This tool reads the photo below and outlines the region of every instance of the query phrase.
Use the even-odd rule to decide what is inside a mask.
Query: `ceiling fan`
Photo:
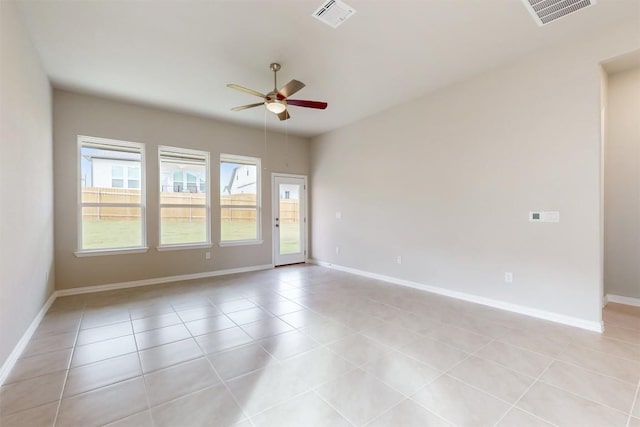
[[[277,89],[277,79],[276,75],[281,67],[279,63],[271,63],[270,68],[274,73],[274,89],[266,95],[251,89],[235,84],[227,84],[228,87],[254,95],[264,99],[262,102],[232,108],[232,111],[238,111],[259,106],[264,104],[268,110],[277,115],[280,120],[286,120],[290,118],[287,108],[288,105],[319,109],[326,109],[328,104],[324,102],[305,100],[297,100],[288,98],[306,85],[298,80],[292,80],[280,89]]]

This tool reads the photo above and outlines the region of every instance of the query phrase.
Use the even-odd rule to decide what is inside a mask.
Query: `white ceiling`
[[[236,83],[265,93],[273,87],[270,62],[280,62],[279,87],[295,77],[308,85],[293,98],[327,101],[330,107],[323,111],[290,106],[291,120],[280,122],[272,115],[267,116],[268,127],[305,136],[312,136],[337,128],[459,80],[515,60],[533,50],[556,44],[589,39],[640,13],[640,0],[599,0],[595,6],[582,10],[543,27],[537,26],[520,0],[348,0],[358,13],[335,30],[310,16],[322,2],[302,0],[159,1],[48,0],[44,1],[20,1],[20,7],[46,71],[56,87],[108,96],[260,127],[265,123],[264,107],[236,112],[229,111],[231,107],[258,102],[259,98],[227,88],[226,83]]]

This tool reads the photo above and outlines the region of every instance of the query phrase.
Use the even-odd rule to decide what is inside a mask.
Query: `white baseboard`
[[[57,296],[65,296],[106,291],[161,284],[179,281],[191,280],[240,273],[271,269],[274,265],[262,265],[221,270],[190,274],[163,277],[108,284],[64,289],[56,291]]]
[[[38,326],[57,296],[55,290],[47,300],[35,317],[16,345],[13,350],[5,361],[0,369],[0,385],[2,385],[6,379],[19,357],[26,347]]]
[[[310,261],[318,265],[366,277],[384,281],[425,291],[483,305],[542,319],[601,333],[604,329],[603,322],[591,321],[538,309],[492,299],[439,287],[419,283],[397,278],[342,266],[317,260]]]
[[[640,307],[640,298],[626,297],[617,295],[607,294],[605,297],[605,305],[610,302],[615,303],[627,305]]]
[[[272,265],[261,265],[257,266],[253,266],[183,275],[163,277],[150,279],[101,285],[73,288],[54,291],[33,320],[29,327],[18,342],[0,369],[0,386],[5,381],[9,373],[12,369],[48,310],[53,303],[58,297],[120,289],[168,283],[178,281],[190,280],[225,275],[270,269],[274,267]]]

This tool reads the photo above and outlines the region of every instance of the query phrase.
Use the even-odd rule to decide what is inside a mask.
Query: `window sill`
[[[196,249],[202,249],[211,248],[213,245],[210,243],[204,243],[200,244],[192,244],[174,245],[170,245],[158,246],[156,249],[161,252],[164,251],[183,250]]]
[[[241,241],[227,241],[219,242],[219,247],[236,246],[256,245],[260,245],[263,244],[263,240],[243,240]]]
[[[141,248],[121,249],[108,249],[102,250],[80,251],[74,252],[75,256],[80,258],[84,257],[88,257],[108,255],[117,255],[137,253],[143,253],[148,251],[148,247],[139,247]]]

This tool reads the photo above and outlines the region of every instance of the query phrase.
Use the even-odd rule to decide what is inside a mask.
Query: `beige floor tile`
[[[0,426],[5,427],[49,427],[53,426],[58,405],[57,401],[55,402],[29,409],[7,416],[0,415]]]
[[[133,334],[132,326],[130,321],[121,322],[113,324],[89,329],[84,329],[79,332],[76,344],[78,346],[120,337]]]
[[[209,354],[233,348],[253,342],[253,339],[246,334],[240,327],[235,327],[226,329],[199,336],[195,338],[197,342],[203,351]]]
[[[240,326],[244,331],[255,340],[259,340],[294,330],[294,328],[285,322],[276,317],[272,317]]]
[[[153,427],[153,424],[150,410],[146,410],[135,414],[109,424],[104,427]]]
[[[631,417],[630,419],[627,427],[640,427],[640,418]]]
[[[622,381],[628,382],[632,384],[636,384],[640,378],[640,363],[621,358],[597,351],[595,351],[573,345],[569,345],[566,350],[557,356],[559,360],[578,365],[590,370],[606,375],[614,377]]]
[[[185,326],[181,324],[174,325],[165,327],[134,334],[137,345],[139,351],[165,344],[186,339],[192,336]]]
[[[399,348],[401,352],[433,367],[436,369],[443,371],[447,370],[467,357],[467,353],[457,348],[441,342],[427,338],[419,338],[414,340],[406,346]]]
[[[265,367],[277,361],[259,345],[256,343],[252,343],[239,347],[209,355],[208,358],[219,376],[225,381]]]
[[[32,339],[36,339],[52,335],[57,335],[77,332],[80,325],[81,314],[71,313],[72,314],[60,313],[50,313],[43,318],[33,335]]]
[[[316,323],[323,323],[327,321],[327,318],[309,310],[305,309],[288,314],[277,316],[289,324],[296,328],[302,328],[310,325]]]
[[[384,413],[365,427],[387,427],[391,426],[406,427],[450,427],[452,425],[411,400],[407,399],[390,410]]]
[[[614,303],[608,303],[603,312],[603,319],[605,324],[614,325],[637,330],[640,330],[640,309],[637,307]]]
[[[224,315],[220,315],[187,322],[184,324],[193,336],[203,335],[209,333],[237,326],[229,318]]]
[[[416,340],[421,339],[421,335],[412,332],[403,327],[393,323],[385,322],[379,321],[381,322],[372,322],[372,324],[362,329],[360,333],[385,345],[396,349],[401,348],[412,343]]]
[[[425,331],[421,331],[425,336],[448,344],[470,353],[476,351],[494,339],[457,327],[443,324],[437,328]]]
[[[275,315],[278,316],[287,314],[302,310],[303,308],[302,306],[291,301],[276,300],[266,303],[261,304],[261,308],[262,308]]]
[[[603,334],[604,337],[615,339],[634,344],[640,343],[640,330],[626,328],[619,326],[606,324]]]
[[[444,418],[457,426],[471,426],[475,427],[486,426],[493,426],[509,409],[510,405],[453,378],[449,376],[444,375],[416,393],[412,399],[432,412]]]
[[[143,371],[145,374],[156,370],[164,368],[183,362],[201,357],[203,354],[199,347],[193,339],[188,339],[182,340],[141,351],[139,353]]]
[[[319,347],[297,356],[282,362],[288,368],[292,369],[296,374],[300,378],[311,388],[338,377],[356,368],[355,366],[327,349]]]
[[[447,372],[449,375],[469,384],[510,403],[514,404],[534,382],[534,378],[525,376],[493,362],[472,356],[453,368]]]
[[[256,307],[244,310],[232,312],[226,314],[232,321],[241,326],[247,324],[272,317],[274,316],[263,309]]]
[[[20,357],[24,358],[50,352],[73,348],[77,333],[73,332],[72,333],[44,336],[42,338],[30,340]]]
[[[517,407],[534,414],[557,425],[593,427],[612,426],[625,426],[628,419],[626,415],[613,409],[608,408],[589,400],[577,396],[568,392],[538,381],[518,403]]]
[[[66,349],[18,359],[6,380],[5,384],[21,381],[38,376],[68,369],[72,353],[72,349]]]
[[[343,338],[328,345],[327,348],[350,362],[357,366],[361,366],[375,360],[381,354],[391,351],[391,347],[387,347],[360,334],[352,334]]]
[[[362,425],[374,419],[403,400],[404,396],[386,385],[372,375],[360,370],[354,370],[324,385],[316,390],[319,395],[355,425]]]
[[[249,416],[253,416],[270,408],[283,403],[298,395],[310,390],[310,386],[296,374],[295,370],[287,366],[279,365],[273,365],[263,369],[237,378],[227,382],[228,387],[235,397],[240,406],[246,411]]]
[[[256,304],[251,301],[247,299],[238,299],[238,300],[221,303],[215,305],[219,310],[224,313],[231,313],[245,310],[249,309],[256,308]]]
[[[182,322],[176,313],[167,313],[154,316],[147,317],[140,319],[136,319],[131,322],[133,325],[133,331],[136,333],[142,332],[149,331],[153,329],[163,328],[167,326],[176,325],[182,323]]]
[[[351,427],[349,422],[313,392],[309,392],[301,396],[295,398],[288,402],[268,410],[252,418],[252,420],[256,427],[323,427],[327,426],[338,427]]]
[[[295,330],[257,341],[264,349],[277,359],[282,360],[292,357],[310,350],[318,346],[319,344],[307,336]]]
[[[177,312],[179,317],[181,318],[183,322],[186,322],[203,319],[208,317],[212,317],[217,316],[221,314],[219,310],[212,306],[208,306],[204,307],[197,307]]]
[[[28,380],[1,386],[0,390],[0,414],[4,416],[59,400],[61,395],[64,382],[66,376],[66,372],[60,372],[52,374],[36,377]]]
[[[555,357],[563,351],[567,346],[567,340],[563,337],[561,338],[532,332],[523,330],[515,330],[510,332],[501,338],[500,341],[509,344],[551,357]]]
[[[81,329],[87,329],[131,320],[128,309],[125,307],[113,309],[112,308],[98,309],[86,309],[83,318],[82,317]]]
[[[578,395],[624,412],[628,413],[631,409],[636,390],[636,386],[613,378],[597,374],[574,365],[556,361],[550,367],[539,380]]]
[[[554,425],[533,415],[516,408],[513,408],[497,425],[497,427],[551,427]]]
[[[82,366],[69,370],[63,396],[68,397],[139,376],[142,374],[139,360],[137,352]]]
[[[571,339],[572,343],[578,346],[606,353],[615,356],[632,360],[640,363],[640,341],[634,343],[630,343],[619,340],[606,337],[599,333],[587,331],[581,332]]]
[[[396,390],[406,395],[411,395],[440,375],[439,371],[431,367],[405,355],[397,351],[390,351],[392,352],[379,353],[370,358],[370,362],[362,366],[361,369],[365,370]]]
[[[497,341],[493,341],[481,349],[475,355],[484,359],[496,362],[506,367],[528,376],[533,377],[539,376],[551,362],[552,358],[537,353]]]
[[[151,304],[135,306],[129,308],[130,315],[132,320],[140,319],[149,317],[162,315],[165,314],[174,313],[174,308],[168,303],[158,303],[156,304]]]
[[[632,414],[635,417],[640,418],[640,391],[639,389],[636,393],[635,403],[634,406]]]
[[[190,361],[161,370],[156,371],[145,375],[145,380],[149,401],[151,406],[155,406],[185,395],[211,386],[221,382],[211,368],[208,361],[204,358],[201,358]]]
[[[58,427],[72,426],[74,427],[81,426],[85,427],[98,426],[112,422],[147,409],[147,405],[143,380],[139,377],[68,398],[62,400],[56,425]]]
[[[119,356],[137,351],[135,341],[133,335],[111,339],[76,347],[73,356],[71,367],[76,367],[92,363],[114,357]]]
[[[168,326],[182,323],[181,319],[180,319],[176,313],[169,313],[138,319],[132,321],[134,332],[137,333]]]
[[[352,334],[354,331],[347,327],[336,322],[330,321],[320,323],[315,322],[305,327],[299,329],[299,331],[309,336],[316,341],[322,344],[328,344]]]
[[[241,410],[223,385],[217,385],[169,402],[151,409],[155,427],[175,427],[179,426],[200,427],[208,427],[212,426],[221,427],[230,426],[246,418]]]

